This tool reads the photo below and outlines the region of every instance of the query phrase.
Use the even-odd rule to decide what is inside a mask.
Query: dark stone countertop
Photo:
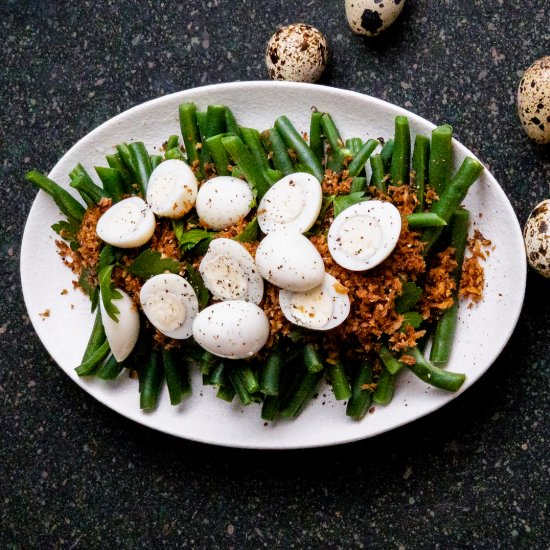
[[[409,0],[399,21],[382,38],[366,42],[347,28],[342,1],[304,3],[214,0],[199,2],[106,1],[52,2],[6,0],[0,4],[0,90],[1,208],[0,413],[0,544],[8,548],[142,547],[251,548],[549,548],[549,467],[550,283],[530,272],[524,309],[511,342],[485,376],[458,400],[422,420],[370,440],[332,448],[292,452],[239,451],[183,441],[141,427],[107,409],[73,384],[49,357],[31,327],[20,291],[19,256],[22,228],[36,191],[23,181],[23,173],[32,167],[46,172],[73,143],[103,121],[132,106],[167,93],[209,83],[266,78],[262,51],[276,26],[300,20],[317,26],[327,35],[332,61],[321,83],[368,93],[406,107],[434,122],[451,122],[460,140],[483,158],[507,193],[522,225],[533,205],[549,195],[549,149],[531,143],[520,128],[515,109],[515,93],[522,71],[536,59],[549,53],[549,0],[499,1]]]

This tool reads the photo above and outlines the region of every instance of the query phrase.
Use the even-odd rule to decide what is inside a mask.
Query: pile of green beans
[[[460,206],[468,190],[484,169],[478,161],[467,157],[453,176],[452,127],[445,125],[435,128],[430,138],[417,134],[412,147],[408,118],[396,116],[394,137],[386,141],[365,137],[343,139],[331,115],[315,110],[311,114],[308,138],[301,134],[286,116],[280,116],[264,131],[240,126],[231,110],[223,105],[210,105],[201,112],[194,103],[185,103],[179,106],[180,135],[170,135],[163,145],[163,154],[150,154],[143,142],[121,143],[106,158],[107,166],[96,166],[97,181],[79,163],[69,174],[71,187],[77,191],[87,208],[100,204],[106,199],[116,202],[133,195],[145,197],[151,172],[162,162],[169,159],[183,160],[191,166],[200,181],[212,174],[242,177],[249,183],[258,203],[274,182],[286,175],[301,171],[309,172],[322,182],[328,169],[351,179],[350,193],[362,200],[388,193],[390,186],[410,185],[416,194],[416,211],[407,216],[408,229],[422,233],[425,254],[446,246],[454,247],[457,264],[453,277],[458,288],[468,233],[469,213]],[[335,399],[346,403],[346,415],[355,420],[363,419],[372,405],[386,405],[391,402],[399,375],[407,369],[429,384],[446,391],[457,391],[464,382],[464,375],[446,371],[442,367],[448,362],[455,331],[458,308],[458,289],[453,292],[454,304],[435,322],[421,327],[433,332],[433,343],[429,362],[418,346],[404,351],[416,362],[404,364],[383,338],[376,353],[356,359],[347,354],[327,357],[314,331],[297,330],[290,338],[278,338],[273,346],[258,357],[238,361],[219,358],[201,348],[191,339],[171,348],[155,347],[143,321],[138,343],[128,359],[118,363],[111,353],[102,323],[96,289],[90,295],[96,315],[91,335],[80,364],[76,369],[78,376],[95,376],[104,380],[114,380],[125,370],[136,373],[139,379],[140,408],[151,411],[157,406],[162,389],[166,385],[171,405],[179,405],[191,392],[190,373],[193,368],[201,373],[204,384],[215,387],[219,398],[229,402],[238,399],[241,404],[261,403],[261,417],[267,421],[295,417],[310,403],[324,377],[331,383]],[[62,187],[37,171],[30,171],[26,178],[51,196],[67,220],[60,222],[59,230],[64,238],[82,223],[86,208]],[[422,289],[406,284],[399,302],[404,317],[417,315],[414,308]],[[111,251],[107,266],[117,265],[117,253]],[[256,223],[253,236],[259,231],[254,217],[249,226]]]

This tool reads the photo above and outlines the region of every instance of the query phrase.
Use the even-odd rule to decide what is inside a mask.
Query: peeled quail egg
[[[350,302],[346,288],[337,281],[332,275],[325,273],[322,283],[313,289],[303,292],[294,292],[286,290],[279,290],[279,301],[282,312],[289,321],[297,325],[316,330],[329,330],[344,322],[350,311]]]
[[[550,143],[550,56],[545,56],[532,64],[525,72],[518,89],[517,100],[519,116],[525,131],[529,137],[538,143],[543,144]]]
[[[282,27],[269,40],[265,57],[268,70],[271,79],[313,83],[318,80],[326,67],[327,59],[327,41],[323,34],[317,29],[309,25],[299,23]]]
[[[143,310],[148,319],[160,332],[174,339],[185,339],[192,335],[192,324],[199,310],[197,297],[194,290],[186,279],[176,274],[168,273],[154,276],[147,280],[142,287],[140,293],[140,302]]]
[[[215,303],[201,311],[197,316],[193,324],[193,336],[196,342],[205,349],[217,356],[232,359],[241,359],[250,357],[257,353],[265,344],[269,336],[270,328],[269,321],[264,311],[256,305],[249,302],[238,300]]]
[[[101,296],[99,301],[101,313],[101,317],[105,332],[111,351],[118,363],[121,362],[129,356],[137,341],[139,333],[140,322],[137,308],[128,294],[120,289],[116,290],[123,296],[112,300],[112,304],[118,308],[117,321],[113,320],[106,311]]]
[[[550,278],[550,199],[546,199],[539,203],[531,213],[524,227],[524,237],[527,256],[529,264],[538,272],[545,277]]]
[[[319,214],[322,203],[322,190],[319,181],[309,173],[296,173],[284,177],[273,185],[263,197],[258,207],[258,222],[261,229],[265,234],[281,228],[291,229],[301,233],[308,231],[314,224]]]
[[[264,286],[263,280],[254,262],[253,258],[243,245],[233,240],[219,237],[211,242],[207,251],[200,264],[199,269],[206,287],[210,290],[215,297],[221,300],[245,300],[257,304],[261,302],[263,296]]]
[[[247,215],[251,208],[253,200],[253,194],[248,184],[244,180],[229,176],[219,176],[206,181],[199,190],[196,202],[196,209],[200,220],[208,227],[217,230],[225,229],[236,223]]]
[[[334,261],[344,268],[354,271],[361,271],[373,268],[387,258],[397,243],[401,228],[401,216],[396,207],[387,201],[371,200],[356,204],[346,209],[336,217],[329,229],[328,236],[328,247]]]
[[[298,292],[310,290],[320,284],[324,277],[325,270],[322,258],[312,242],[303,235],[297,232],[280,229],[270,233],[261,241],[256,251],[255,261],[261,275],[274,285],[284,289]]]
[[[345,5],[347,20],[353,32],[371,37],[376,36],[387,28],[394,22],[401,12],[404,6],[405,0],[345,0]]]
[[[145,202],[140,197],[130,197],[119,202],[110,207],[100,218],[97,224],[96,229],[97,235],[105,242],[111,245],[121,248],[131,248],[138,247],[149,241],[155,230],[155,218],[153,213]]]
[[[171,218],[180,218],[193,207],[197,194],[197,180],[192,170],[183,160],[171,159],[162,162],[152,172],[147,188],[147,200],[153,212],[159,216]]]

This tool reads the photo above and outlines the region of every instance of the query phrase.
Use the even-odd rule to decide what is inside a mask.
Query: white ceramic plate
[[[60,260],[54,242],[56,236],[49,227],[61,217],[52,200],[44,192],[39,192],[27,220],[21,250],[21,272],[24,297],[32,323],[47,350],[67,375],[98,400],[123,415],[147,426],[187,439],[234,447],[284,449],[322,446],[348,442],[376,435],[412,421],[441,407],[471,386],[490,366],[506,344],[516,324],[523,302],[526,274],[526,264],[521,233],[515,214],[503,191],[489,172],[485,172],[465,199],[475,225],[496,246],[485,264],[486,286],[483,302],[470,309],[461,306],[456,339],[448,369],[467,374],[467,380],[459,392],[452,394],[429,387],[409,372],[400,377],[395,397],[388,407],[379,407],[359,423],[346,418],[344,403],[335,401],[327,386],[297,420],[265,425],[260,417],[258,404],[244,408],[235,402],[231,405],[215,398],[214,388],[202,387],[198,374],[193,381],[193,395],[180,406],[172,407],[164,390],[158,409],[148,414],[140,410],[136,381],[123,376],[113,382],[78,377],[74,371],[82,356],[93,322],[87,297],[72,288],[73,276]],[[321,86],[279,82],[246,82],[209,86],[180,92],[139,105],[106,122],[86,136],[67,152],[50,173],[50,177],[68,187],[68,173],[79,161],[93,174],[93,165],[105,165],[105,155],[111,152],[114,145],[123,141],[143,140],[151,152],[157,150],[170,134],[179,134],[178,104],[193,100],[201,109],[210,104],[225,104],[231,107],[241,124],[261,129],[271,127],[277,115],[286,114],[300,131],[308,131],[311,106],[331,113],[343,136],[392,137],[394,116],[402,114],[408,115],[413,134],[421,132],[428,136],[434,126],[418,116],[380,100],[356,93]],[[455,140],[456,167],[470,151]],[[47,318],[40,316],[46,309],[51,313]]]

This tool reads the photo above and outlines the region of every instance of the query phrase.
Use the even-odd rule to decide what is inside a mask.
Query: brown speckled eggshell
[[[348,24],[355,33],[371,37],[376,36],[389,27],[397,18],[401,12],[406,0],[345,0],[345,7]]]
[[[546,199],[537,205],[531,213],[524,227],[524,236],[526,252],[528,261],[532,268],[545,277],[550,278],[550,199]]]
[[[532,64],[526,71],[519,85],[517,99],[519,117],[526,132],[529,137],[538,143],[543,144],[550,143],[550,56],[545,56]]]
[[[327,59],[327,41],[323,34],[317,29],[309,25],[299,23],[286,26],[281,28],[270,38],[266,52],[266,63],[271,79],[313,83],[318,80],[326,67]]]

